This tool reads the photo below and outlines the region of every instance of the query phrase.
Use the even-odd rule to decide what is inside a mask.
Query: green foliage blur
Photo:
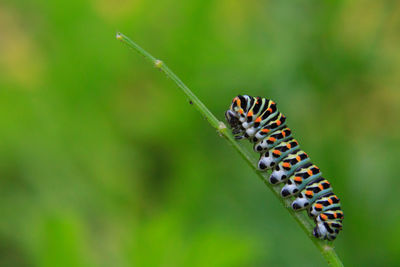
[[[325,266],[323,258],[288,213],[239,156],[205,121],[173,83],[142,58],[115,39],[115,32],[121,31],[159,58],[165,61],[221,120],[233,97],[240,93],[267,97],[275,100],[303,148],[331,182],[342,203],[345,214],[344,229],[335,242],[336,249],[346,266],[395,266],[400,264],[399,154],[400,90],[400,3],[396,1],[357,0],[325,1],[129,0],[3,0],[0,4],[0,237],[0,266]]]

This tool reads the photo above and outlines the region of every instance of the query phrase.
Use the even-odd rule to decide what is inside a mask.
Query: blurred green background
[[[324,266],[325,262],[312,243],[277,200],[236,153],[205,121],[172,82],[137,55],[115,39],[115,32],[121,31],[168,64],[221,120],[233,97],[241,92],[275,99],[304,149],[330,180],[341,199],[345,214],[344,229],[334,244],[346,266],[394,266],[400,264],[400,224],[398,164],[400,145],[400,48],[400,3],[396,1],[357,0],[337,1],[268,1],[88,0],[2,0],[0,8],[0,266]]]

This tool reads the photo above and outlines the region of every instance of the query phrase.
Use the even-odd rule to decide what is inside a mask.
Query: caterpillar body
[[[309,215],[314,221],[316,225],[312,233],[318,239],[334,240],[342,228],[343,212],[340,205],[340,200],[333,192],[330,184],[322,175],[320,169],[311,162],[309,156],[299,148],[299,143],[292,137],[292,132],[286,125],[286,117],[279,112],[274,101],[264,98],[238,95],[234,98],[230,107],[225,114],[226,119],[236,139],[247,139],[254,144],[254,151],[261,153],[257,168],[262,171],[273,169],[268,181],[273,185],[284,184],[280,193],[283,198],[295,197],[291,205],[292,209],[298,211],[306,209]]]

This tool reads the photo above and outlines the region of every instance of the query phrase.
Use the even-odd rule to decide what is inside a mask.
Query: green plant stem
[[[294,212],[290,207],[291,199],[283,199],[280,195],[280,190],[278,186],[274,186],[269,183],[267,173],[258,171],[256,167],[257,165],[257,160],[255,156],[237,142],[230,131],[227,128],[223,122],[219,121],[197,97],[167,66],[164,62],[154,57],[127,37],[121,33],[117,33],[116,38],[121,41],[140,54],[147,60],[151,62],[155,67],[159,69],[175,82],[178,87],[182,90],[197,109],[218,132],[231,144],[265,184],[274,194],[311,240],[320,252],[330,266],[344,266],[334,249],[332,242],[327,242],[316,238],[311,234],[313,229],[313,224],[307,215],[303,212]]]

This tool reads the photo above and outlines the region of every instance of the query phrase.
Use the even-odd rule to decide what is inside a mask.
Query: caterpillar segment
[[[284,181],[294,173],[296,169],[300,167],[306,163],[310,160],[307,154],[303,151],[298,149],[289,154],[285,157],[282,160],[282,161],[277,164],[273,170],[270,176],[269,181],[271,184],[276,184],[280,183]]]
[[[340,201],[338,197],[332,192],[329,193],[324,195],[319,198],[313,203],[308,212],[311,217],[316,217],[322,212],[324,212],[330,210],[340,210]]]
[[[321,177],[313,181],[306,185],[306,186],[292,203],[292,208],[295,210],[300,210],[304,209],[308,207],[317,199],[321,196],[328,193],[332,191],[332,189],[329,182],[325,179]]]
[[[310,163],[303,166],[297,170],[295,172],[288,180],[281,190],[281,196],[285,198],[296,194],[304,188],[309,182],[313,181],[321,176],[322,174],[320,170],[316,165]]]
[[[258,163],[258,167],[261,171],[267,168],[272,168],[277,163],[281,161],[285,156],[294,151],[298,149],[299,149],[299,145],[297,141],[293,139],[290,140],[286,142],[283,142],[276,146],[273,150],[269,151],[267,151],[261,154],[260,159]]]
[[[268,180],[272,184],[284,184],[281,190],[281,196],[285,198],[294,197],[291,207],[296,211],[307,210],[308,214],[316,223],[313,234],[316,238],[327,240],[334,240],[342,228],[343,213],[341,209],[339,198],[333,193],[329,182],[321,177],[322,173],[318,167],[311,163],[307,154],[301,150],[299,144],[292,136],[292,131],[286,126],[286,117],[278,111],[276,103],[270,99],[240,95],[234,98],[230,107],[225,114],[226,119],[236,139],[247,139],[254,144],[253,148],[255,152],[260,153],[260,158],[257,167],[262,171],[273,170]]]
[[[326,221],[328,222],[317,222],[317,226],[314,228],[313,233],[314,236],[320,239],[332,241],[335,240],[338,234],[342,228],[342,222],[330,221]]]
[[[282,142],[292,139],[292,134],[290,129],[286,127],[286,128],[281,129],[273,132],[269,135],[269,138],[266,138],[261,140],[254,145],[254,151],[260,153],[264,152],[273,148]]]
[[[342,228],[343,212],[340,210],[329,210],[318,215],[316,219],[316,226],[313,231],[313,235],[318,238],[330,240],[334,240],[339,232]]]
[[[284,127],[285,125],[286,117],[281,113],[279,113],[273,117],[268,123],[260,129],[260,125],[257,129],[248,129],[246,132],[245,136],[247,139],[248,137],[251,142],[256,143],[268,136],[274,131],[278,130]]]

